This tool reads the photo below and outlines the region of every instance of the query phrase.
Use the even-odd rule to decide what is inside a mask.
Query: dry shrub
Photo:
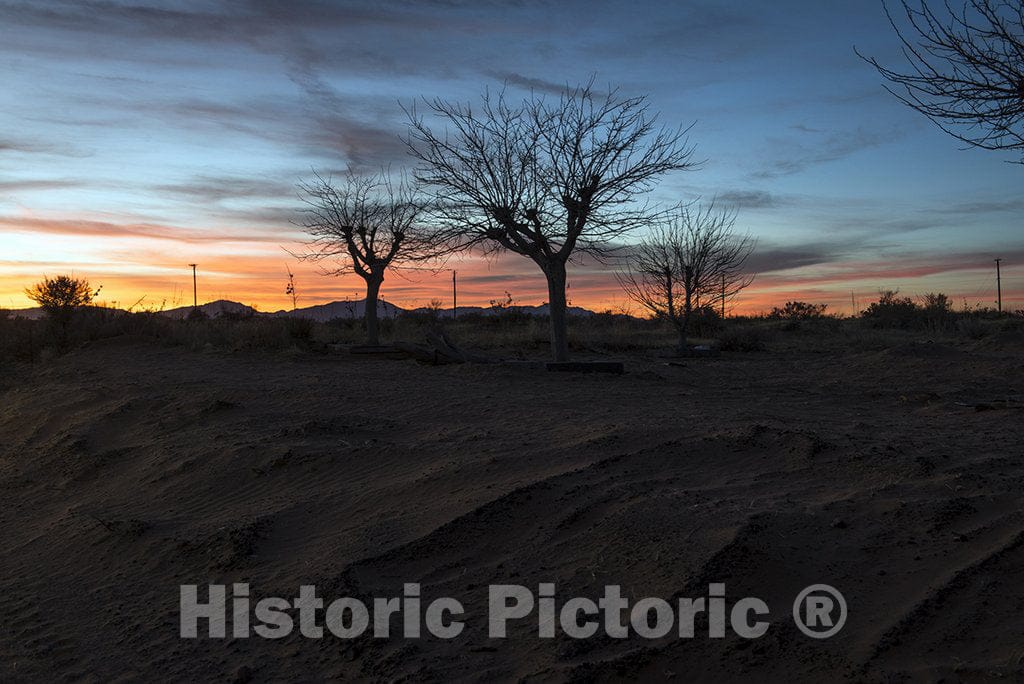
[[[718,348],[723,351],[736,352],[758,352],[767,350],[770,335],[768,329],[765,325],[754,322],[738,323],[727,325],[718,337]]]

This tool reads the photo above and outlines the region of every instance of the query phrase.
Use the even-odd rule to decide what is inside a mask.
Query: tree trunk
[[[692,302],[692,290],[688,286],[685,291],[683,310],[678,326],[677,326],[680,338],[679,343],[679,349],[682,354],[688,350],[687,337],[690,319],[693,307]]]
[[[681,318],[676,325],[677,333],[679,337],[677,349],[679,354],[685,354],[688,348],[686,327]]]
[[[564,263],[555,262],[547,265],[544,270],[547,281],[549,295],[548,299],[551,331],[551,348],[554,361],[567,361],[569,357],[567,332],[566,297],[566,268]]]
[[[366,338],[367,345],[374,346],[379,345],[379,331],[377,311],[377,306],[379,293],[383,277],[371,273],[371,277],[366,280],[367,288],[364,311],[364,319],[366,331]]]

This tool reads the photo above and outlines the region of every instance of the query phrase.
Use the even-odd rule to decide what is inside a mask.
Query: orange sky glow
[[[71,272],[102,288],[99,301],[122,308],[165,309],[192,304],[191,262],[198,263],[199,303],[221,299],[238,301],[268,312],[292,307],[285,290],[288,268],[295,274],[300,307],[363,297],[363,283],[356,275],[334,276],[324,274],[325,265],[300,261],[289,253],[302,251],[301,234],[293,227],[274,233],[225,229],[201,231],[151,224],[126,224],[100,220],[44,219],[26,216],[0,219],[0,243],[13,251],[31,251],[31,258],[0,263],[0,307],[18,309],[32,306],[23,289],[44,275]],[[759,273],[753,285],[729,308],[735,314],[756,314],[793,299],[828,304],[830,311],[845,314],[864,308],[882,289],[897,289],[910,296],[943,291],[958,305],[994,305],[994,268],[989,263],[902,260],[894,261],[851,261]],[[510,294],[517,304],[538,304],[548,299],[543,278],[530,260],[510,253],[493,259],[474,256],[455,257],[436,272],[423,270],[388,273],[381,296],[402,308],[417,308],[439,299],[443,307],[451,307],[453,269],[457,271],[459,305],[485,306]],[[625,297],[616,281],[612,267],[584,261],[570,268],[569,298],[572,304],[596,310],[645,314]],[[1024,308],[1019,268],[1004,268],[1003,304],[1007,310]]]

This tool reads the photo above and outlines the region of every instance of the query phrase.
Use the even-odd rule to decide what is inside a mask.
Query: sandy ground
[[[474,365],[437,367],[352,357],[198,353],[115,339],[31,368],[5,369],[0,378],[0,616],[0,677],[3,681],[288,680],[355,679],[585,680],[675,678],[680,681],[916,681],[1018,680],[1024,661],[1024,412],[1016,409],[1024,387],[1021,346],[906,344],[882,351],[735,354],[670,367],[654,359],[630,359],[624,376],[550,374],[526,368]],[[283,639],[179,639],[179,584],[249,582],[254,597],[295,597],[301,584],[314,584],[326,598],[400,596],[403,582],[421,582],[423,597],[454,596],[466,606],[466,629],[457,639],[305,639],[296,632]],[[700,597],[712,581],[726,583],[728,599],[757,596],[771,607],[769,632],[759,639],[697,637],[538,639],[536,618],[517,621],[504,641],[486,636],[487,585],[556,583],[558,598],[600,597],[606,584],[619,584],[627,597]],[[800,589],[820,581],[837,587],[849,603],[846,627],[830,640],[809,639],[794,628],[790,605]],[[987,401],[992,411],[960,405]]]

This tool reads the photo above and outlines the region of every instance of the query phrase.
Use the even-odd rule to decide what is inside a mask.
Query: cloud
[[[931,210],[939,214],[956,214],[973,215],[995,213],[1017,213],[1024,212],[1024,198],[990,198],[967,202],[956,202],[946,206]]]
[[[346,113],[356,109],[353,105],[353,98],[342,95],[322,78],[308,61],[293,63],[289,71],[290,78],[304,90],[312,106],[312,116],[316,124],[307,135],[307,141],[317,147],[326,147],[339,150],[352,167],[363,168],[387,165],[394,162],[404,162],[407,158],[407,151],[397,126],[393,129],[379,123],[384,117],[378,117],[373,123]],[[373,102],[364,98],[359,103],[363,111],[373,111]],[[398,109],[391,103],[389,110]]]
[[[91,156],[92,153],[70,145],[59,145],[28,140],[19,140],[7,138],[0,138],[0,154],[10,152],[28,154],[50,155],[79,158]]]
[[[38,234],[69,235],[79,237],[135,237],[177,241],[187,243],[243,242],[266,242],[269,238],[253,233],[240,233],[220,231],[196,231],[174,226],[143,223],[117,223],[102,221],[78,219],[57,219],[16,216],[0,216],[0,229]]]
[[[221,218],[234,223],[239,223],[249,226],[264,226],[295,231],[295,226],[302,218],[301,207],[297,205],[292,208],[280,206],[251,207],[235,209],[222,209],[211,212],[212,216]]]
[[[413,17],[378,6],[349,3],[331,3],[297,0],[284,4],[259,0],[251,0],[224,4],[215,10],[193,10],[93,0],[69,2],[43,0],[36,2],[0,2],[0,12],[8,23],[12,24],[139,39],[157,38],[219,43],[225,40],[253,43],[280,31],[307,28],[377,24],[411,23]]]
[[[393,69],[399,60],[405,70],[429,72],[449,54],[442,47],[460,45],[451,34],[474,34],[484,29],[500,30],[509,23],[492,12],[489,17],[478,12],[482,3],[433,1],[374,3],[351,1],[295,0],[285,3],[268,0],[250,0],[192,5],[164,3],[161,7],[103,0],[13,2],[0,0],[0,23],[27,29],[14,33],[8,47],[55,56],[141,61],[156,59],[164,64],[176,60],[183,64],[204,65],[208,48],[221,51],[244,50],[291,59],[304,59],[319,65],[344,64],[347,70],[380,73]],[[95,50],[96,39],[116,40],[119,50],[106,52]],[[395,37],[386,47],[377,38],[386,33]],[[489,3],[495,11],[506,13],[508,4]],[[51,39],[40,41],[37,37],[42,32]],[[178,46],[173,55],[163,48]],[[524,9],[528,3],[521,3],[512,10]],[[79,38],[68,41],[66,33]]]
[[[618,58],[641,59],[656,55],[660,58],[668,57],[696,61],[705,65],[756,52],[768,42],[778,40],[771,31],[760,33],[757,41],[753,35],[764,21],[770,21],[770,17],[761,16],[755,11],[726,7],[721,3],[692,2],[674,4],[672,12],[663,14],[652,31],[650,22],[634,23],[640,15],[627,14],[619,17],[622,29],[614,33],[614,37],[592,42],[585,47],[585,53],[592,58],[614,55]]]
[[[1003,255],[1008,262],[1020,262],[1024,257],[1024,245],[991,252],[971,250],[938,253],[894,255],[884,259],[838,259],[827,268],[801,273],[766,273],[756,279],[760,288],[786,287],[800,289],[810,286],[844,286],[848,283],[868,281],[877,283],[879,287],[898,287],[900,280],[928,277],[975,270],[992,271],[992,259],[995,254]]]
[[[205,202],[219,202],[230,199],[253,198],[294,198],[296,185],[276,180],[210,176],[200,175],[185,183],[160,184],[152,186],[154,190]]]
[[[772,208],[779,206],[784,203],[778,196],[766,191],[760,190],[726,190],[715,195],[716,201],[739,208],[753,208],[757,209]]]
[[[526,76],[512,71],[492,70],[485,70],[483,74],[509,85],[536,92],[560,96],[582,84],[574,83],[558,83],[540,78]],[[603,93],[594,90],[596,97],[602,97]]]
[[[149,102],[139,105],[142,112],[159,117],[177,128],[185,129],[210,128],[239,134],[289,148],[307,157],[340,157],[356,168],[376,168],[407,163],[408,155],[400,136],[403,129],[396,117],[401,111],[389,100],[390,108],[383,107],[380,98],[344,96],[334,91],[315,76],[294,79],[302,85],[308,96],[307,100],[255,99],[239,103],[228,103],[197,99]]]
[[[833,263],[843,258],[843,252],[836,249],[835,245],[824,243],[811,243],[803,245],[767,247],[763,246],[757,247],[748,259],[746,266],[752,273],[764,273],[788,270],[811,266]]]
[[[85,181],[66,179],[24,179],[22,180],[6,180],[0,181],[0,194],[14,192],[36,190],[49,190],[83,186]]]
[[[799,173],[817,165],[842,159],[864,150],[879,147],[897,140],[903,136],[903,131],[895,128],[884,130],[872,130],[861,127],[850,131],[845,131],[830,133],[818,132],[806,128],[807,135],[798,138],[775,139],[771,141],[777,152],[774,159],[749,175],[753,178],[764,180]],[[807,136],[813,136],[817,140],[807,141]]]

